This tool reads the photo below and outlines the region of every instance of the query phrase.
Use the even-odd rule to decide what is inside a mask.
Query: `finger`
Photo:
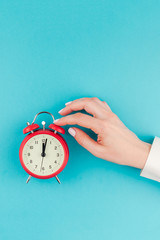
[[[94,97],[94,101],[96,101],[98,103],[104,108],[108,111],[111,111],[111,109],[108,104],[104,101],[99,100],[101,99],[95,98]]]
[[[98,132],[99,124],[98,120],[95,118],[93,118],[93,117],[86,114],[78,113],[74,113],[76,114],[72,114],[61,118],[54,121],[54,123],[60,126],[69,125],[78,125],[83,127],[88,128],[90,129],[96,133]]]
[[[103,106],[109,111],[111,111],[111,109],[108,104],[104,101],[102,101]]]
[[[101,147],[98,143],[88,136],[85,132],[78,128],[74,128],[76,127],[72,128],[69,128],[68,131],[76,140],[79,144],[90,152],[94,155],[97,156],[99,152]]]
[[[74,101],[73,101],[66,105],[67,106],[58,112],[62,115],[66,115],[69,114],[74,111],[77,111],[84,110],[90,114],[92,114],[94,117],[102,119],[106,118],[107,109],[104,106],[104,105],[99,99],[95,98],[85,98],[81,99],[78,99]]]
[[[106,109],[106,104],[105,106],[104,101],[102,101],[98,98],[96,97],[91,98],[100,105],[102,105],[100,106],[104,108],[105,107]]]
[[[92,99],[106,109],[108,110],[106,111],[111,111],[110,107],[109,106],[105,101],[101,101],[99,98],[95,97],[92,98]]]

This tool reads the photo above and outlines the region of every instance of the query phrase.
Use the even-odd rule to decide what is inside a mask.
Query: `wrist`
[[[151,147],[151,144],[144,142],[140,140],[138,141],[140,141],[138,145],[137,146],[137,151],[136,149],[135,153],[132,166],[133,167],[141,169],[143,169],[147,160]]]

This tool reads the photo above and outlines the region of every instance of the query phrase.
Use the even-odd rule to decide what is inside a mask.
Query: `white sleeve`
[[[143,169],[142,170],[140,175],[147,178],[160,182],[160,138],[156,137],[155,137],[151,147],[151,149],[148,156],[146,163]]]

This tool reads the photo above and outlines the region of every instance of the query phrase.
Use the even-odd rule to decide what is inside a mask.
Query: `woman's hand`
[[[142,169],[144,166],[148,156],[150,149],[151,145],[147,143],[142,141],[122,123],[120,119],[113,113],[107,103],[99,100],[99,99],[95,97],[93,98],[86,98],[78,99],[68,103],[66,103],[66,107],[58,112],[65,117],[55,120],[55,124],[60,126],[69,125],[78,125],[90,129],[97,134],[97,141],[95,141],[91,138],[83,131],[77,127],[69,128],[69,133],[75,138],[78,143],[89,151],[97,157],[116,163],[130,166]],[[67,115],[75,111],[84,110],[92,116],[78,112],[70,115]]]

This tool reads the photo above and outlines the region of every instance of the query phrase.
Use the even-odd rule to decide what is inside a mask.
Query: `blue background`
[[[87,0],[53,0],[38,1],[30,0],[0,0],[0,79],[1,83],[0,92],[1,113],[0,134],[0,238],[5,240],[12,239],[20,240],[33,239],[55,239],[59,240],[68,239],[84,240],[107,239],[113,240],[128,239],[132,240],[139,239],[157,239],[160,234],[160,187],[159,183],[140,177],[140,170],[123,166],[119,166],[96,158],[76,143],[74,139],[66,132],[65,138],[70,148],[70,156],[68,164],[64,171],[59,175],[62,185],[57,184],[55,179],[44,180],[32,179],[29,184],[25,184],[27,175],[20,165],[18,153],[20,144],[24,137],[22,131],[28,121],[32,121],[35,114],[42,110],[49,110],[59,119],[58,112],[66,102],[85,96],[91,97],[96,96],[108,102],[114,112],[120,117],[123,122],[143,140],[152,142],[153,136],[160,135],[160,30],[160,2],[155,0],[150,1],[144,0],[120,0]],[[46,117],[48,123],[51,119]]]

